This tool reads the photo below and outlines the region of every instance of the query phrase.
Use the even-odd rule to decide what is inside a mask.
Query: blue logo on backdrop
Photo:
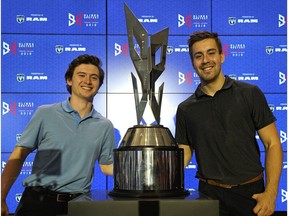
[[[26,75],[24,74],[19,74],[15,75],[17,76],[17,81],[20,82],[20,83],[26,81],[24,80],[29,81],[46,81],[48,80],[48,76],[44,75],[44,73],[36,72],[31,72],[31,74],[29,75],[24,76]]]
[[[229,25],[235,25],[236,23],[236,17],[229,17],[228,20]]]
[[[266,46],[266,53],[268,54],[272,54],[274,51],[274,47],[272,46]]]
[[[284,18],[286,17],[281,14],[278,14],[278,18],[279,22],[278,20],[278,26],[279,28],[282,27],[287,24],[287,18]]]
[[[11,44],[9,44],[5,42],[3,42],[3,55],[5,55],[9,53],[11,53],[15,55],[18,53],[22,56],[31,56],[33,54],[35,45],[34,42],[14,42]]]
[[[16,134],[16,140],[18,143],[20,139],[22,134]]]
[[[228,21],[229,25],[244,24],[257,24],[259,22],[258,19],[253,16],[242,16],[241,18],[231,17],[228,18]]]
[[[198,28],[204,28],[208,26],[208,15],[206,14],[201,14],[195,15],[190,14],[186,15],[178,14],[178,28],[184,26],[184,25],[190,28],[193,26],[193,27]]]
[[[5,55],[9,53],[14,54],[12,55],[16,55],[17,51],[17,44],[18,43],[14,42],[11,44],[5,43],[7,42],[2,42],[3,46],[2,44],[3,48],[2,51],[3,55]]]
[[[126,43],[122,45],[121,45],[117,43],[116,42],[114,46],[115,48],[114,56],[118,56],[118,55],[122,54],[126,56],[130,55],[129,54],[129,50],[128,43]]]
[[[56,53],[60,54],[64,52],[86,52],[87,48],[81,44],[70,44],[67,46],[59,45],[55,45],[55,49]]]
[[[279,45],[278,47],[270,46],[266,46],[266,53],[270,55],[270,54],[277,53],[287,53],[287,45]]]
[[[283,189],[281,189],[281,200],[282,204],[283,202],[287,202],[287,191]]]
[[[20,202],[22,195],[22,193],[17,193],[16,195],[15,193],[15,198],[16,202]]]
[[[17,81],[20,82],[24,82],[25,80],[25,75],[23,74],[17,74]]]
[[[75,15],[71,13],[68,13],[68,25],[69,27],[75,25],[80,27],[84,26],[85,27],[96,27],[98,25],[99,21],[99,14],[87,14],[79,13]]]
[[[56,53],[61,54],[62,53],[64,49],[63,45],[56,45],[55,48]]]
[[[286,83],[287,80],[286,75],[286,74],[280,71],[279,72],[279,85],[281,85],[285,83]]]
[[[17,15],[16,18],[17,23],[22,24],[25,20],[24,21],[25,17],[24,15]]]
[[[27,115],[31,115],[33,114],[35,109],[34,106],[34,102],[17,102],[15,101],[10,104],[7,103],[3,101],[2,104],[2,115],[6,115],[6,114],[10,113],[14,115],[18,114],[26,116]]]
[[[28,22],[47,22],[48,20],[49,19],[42,14],[31,14],[30,16],[26,16],[26,17],[23,15],[16,15],[16,19],[17,23],[21,24],[25,22],[25,21]]]

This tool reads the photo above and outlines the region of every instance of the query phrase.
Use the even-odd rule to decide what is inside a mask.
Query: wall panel
[[[87,53],[96,55],[101,58],[105,72],[104,83],[93,103],[97,111],[111,120],[114,124],[117,146],[129,128],[137,124],[131,76],[131,72],[138,77],[129,55],[124,6],[124,1],[139,20],[150,35],[169,27],[168,45],[165,70],[155,84],[156,91],[164,81],[164,92],[160,123],[175,133],[175,115],[178,104],[191,95],[199,83],[199,78],[192,67],[188,51],[187,39],[192,32],[200,30],[217,31],[222,41],[226,60],[223,65],[223,73],[235,79],[258,85],[264,93],[272,111],[277,118],[276,122],[285,154],[276,211],[287,211],[287,18],[287,4],[285,0],[274,1],[270,0],[266,1],[257,0],[253,1],[205,0],[201,1],[191,0],[182,1],[122,0],[50,1],[25,0],[25,6],[21,0],[2,0],[1,5],[1,17],[2,21],[1,36],[2,51],[1,56],[1,101],[2,105],[1,140],[1,165],[2,171],[20,135],[38,106],[65,100],[68,96],[65,86],[64,74],[71,60],[81,54]],[[31,171],[32,162],[34,157],[34,152],[24,164],[21,174],[9,193],[7,201],[11,212],[14,212],[23,190],[21,182]],[[96,163],[92,188],[112,190],[113,186],[113,177],[104,177]],[[185,170],[185,186],[192,192],[197,188],[198,180],[194,178],[197,165],[194,157]],[[155,123],[151,112],[148,108],[141,123]],[[256,134],[260,148],[262,161],[264,166],[264,147]],[[138,89],[141,93],[141,84],[138,80]]]

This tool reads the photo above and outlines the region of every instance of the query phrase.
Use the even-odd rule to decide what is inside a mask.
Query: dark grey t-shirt
[[[240,184],[260,174],[263,170],[260,158],[259,146],[255,137],[256,131],[268,125],[276,120],[271,111],[268,105],[264,95],[258,87],[247,83],[236,81],[226,76],[225,82],[222,88],[212,97],[205,94],[198,87],[195,93],[178,106],[176,117],[176,132],[175,136],[177,143],[182,144],[190,145],[195,152],[198,166],[197,176],[208,179],[213,179],[221,183],[232,184]]]

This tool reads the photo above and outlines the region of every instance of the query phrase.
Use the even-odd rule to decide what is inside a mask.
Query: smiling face
[[[79,66],[75,67],[74,73],[73,74],[72,79],[67,79],[67,84],[72,87],[71,88],[71,96],[74,98],[83,99],[87,100],[91,102],[96,94],[100,86],[99,74],[99,70],[95,65],[91,64],[80,64]]]
[[[219,50],[216,43],[214,39],[208,38],[207,38],[194,43],[192,46],[192,64],[196,72],[199,76],[202,83],[210,83],[214,81],[218,78],[221,73],[222,76],[222,69],[221,64],[224,62],[225,58],[223,53],[219,53]]]

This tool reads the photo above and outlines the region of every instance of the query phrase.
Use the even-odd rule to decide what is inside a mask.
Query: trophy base
[[[189,195],[190,194],[188,190],[183,189],[183,190],[164,191],[152,191],[128,190],[116,190],[114,189],[108,193],[109,196],[114,197],[122,197],[141,198],[154,198],[179,197],[185,197]]]
[[[114,189],[108,194],[112,196],[127,197],[167,197],[184,196],[190,193],[184,189],[184,150],[178,147],[169,129],[161,125],[139,126],[139,125],[128,129],[118,149],[114,149],[114,169],[113,173],[114,177]]]

